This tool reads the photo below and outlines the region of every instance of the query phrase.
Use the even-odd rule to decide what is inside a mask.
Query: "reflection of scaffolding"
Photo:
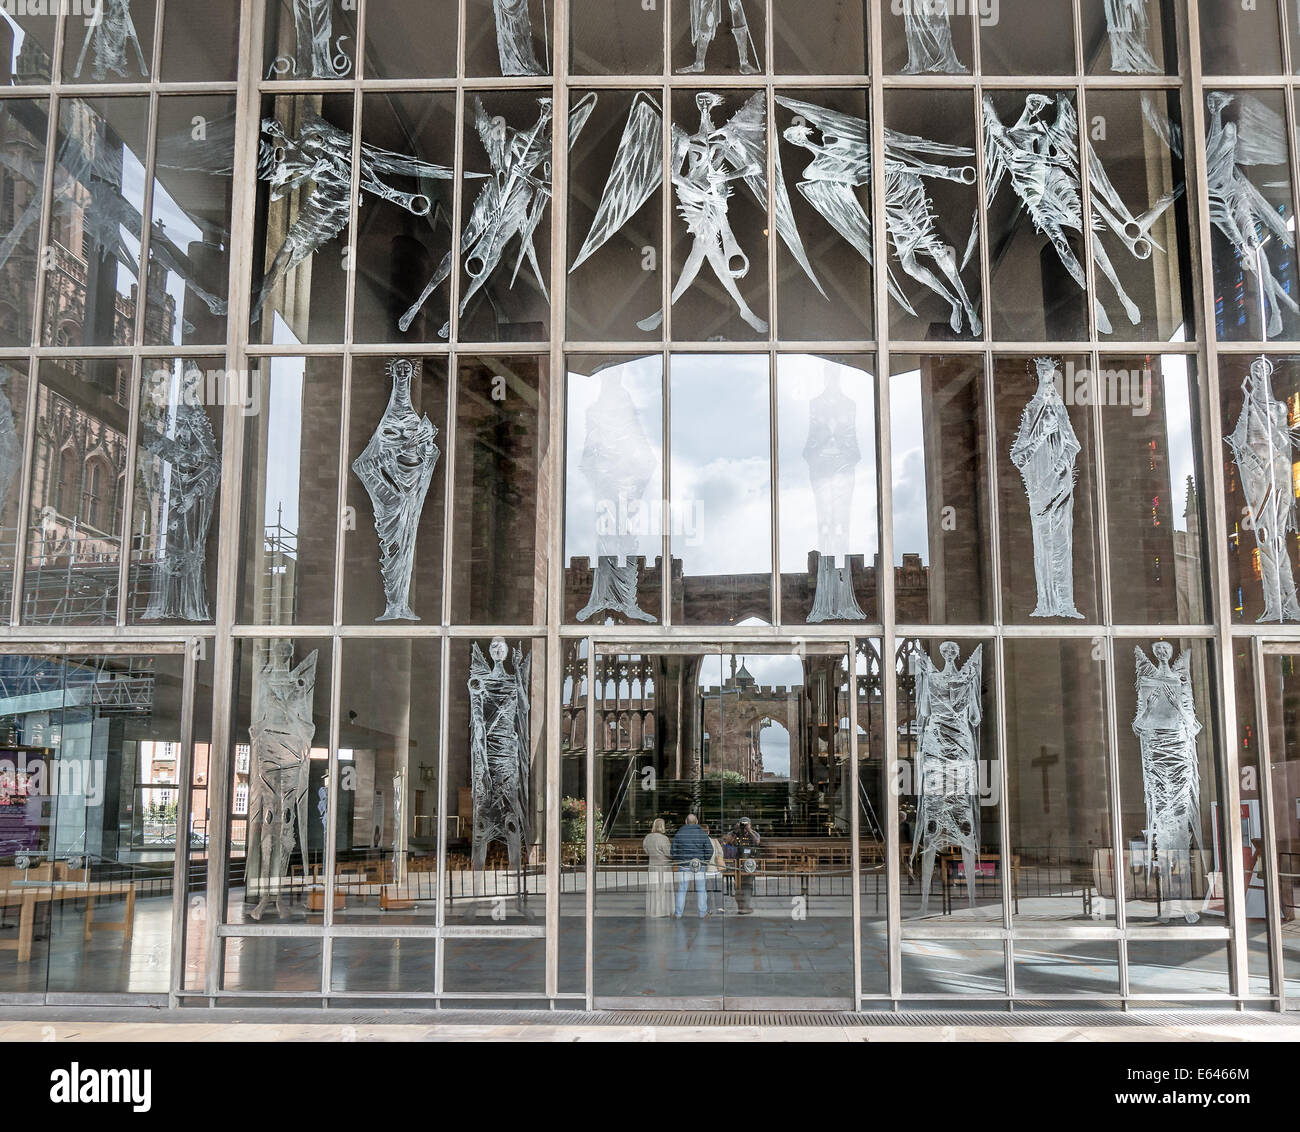
[[[25,573],[22,620],[24,624],[111,623],[116,620],[116,598],[118,587],[118,550],[101,535],[79,531],[74,524],[71,529],[58,534],[42,527],[32,547]]]
[[[9,716],[42,711],[48,712],[77,707],[95,708],[101,716],[118,715],[150,716],[153,707],[155,680],[152,656],[89,657],[70,659],[16,655],[0,655],[0,715]]]
[[[277,506],[277,521],[264,527],[262,605],[262,624],[279,624],[295,620],[296,574],[298,555],[297,533],[284,526],[282,507]]]

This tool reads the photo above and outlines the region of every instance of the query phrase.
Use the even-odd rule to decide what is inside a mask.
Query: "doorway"
[[[178,933],[176,900],[178,846],[191,842],[188,797],[193,666],[182,644],[97,651],[81,647],[0,651],[0,992],[67,1003],[104,1001],[128,994],[135,1000],[167,1000]]]
[[[592,994],[597,1007],[687,1009],[849,1009],[853,1002],[855,932],[854,785],[847,643],[809,643],[793,646],[748,643],[595,646],[588,704],[592,741],[590,791],[594,833]]]

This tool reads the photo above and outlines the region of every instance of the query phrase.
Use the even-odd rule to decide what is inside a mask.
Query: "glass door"
[[[180,647],[107,654],[0,652],[0,987],[4,993],[45,993],[67,1002],[123,993],[165,995],[169,989],[174,931],[174,884],[178,829],[186,837],[184,783],[189,666]]]
[[[849,684],[845,645],[667,645],[595,653],[591,696],[594,774],[589,795],[594,832],[592,991],[598,1006],[710,1009],[849,1008],[853,994],[852,791]]]

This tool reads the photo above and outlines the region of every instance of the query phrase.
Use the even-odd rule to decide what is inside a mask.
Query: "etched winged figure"
[[[494,637],[489,648],[490,663],[483,656],[477,642],[472,643],[468,684],[470,707],[470,771],[473,808],[472,869],[483,871],[490,842],[505,842],[510,870],[518,871],[530,838],[530,798],[531,748],[529,688],[531,661],[517,645],[512,653],[513,673],[504,666],[510,651],[502,637]]]

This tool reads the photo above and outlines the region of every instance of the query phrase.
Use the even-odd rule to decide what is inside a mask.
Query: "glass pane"
[[[1006,859],[1000,848],[1000,772],[997,760],[993,693],[995,658],[992,642],[912,638],[900,643],[895,663],[898,686],[902,892],[903,919],[932,918],[956,928],[962,923],[1000,922],[1002,873]]]
[[[1226,914],[1220,846],[1223,826],[1211,709],[1213,674],[1205,641],[1175,639],[1167,641],[1116,642],[1120,796],[1126,911],[1130,923],[1195,923],[1222,926]]]
[[[1121,624],[1203,623],[1206,619],[1207,542],[1204,536],[1204,487],[1200,471],[1199,396],[1192,372],[1193,361],[1187,354],[1149,357],[1103,357],[1094,388],[1102,407],[1112,588],[1111,600],[1114,620]]]
[[[218,358],[145,360],[141,381],[140,409],[127,615],[129,621],[180,623],[213,621],[216,583],[223,414],[231,376]]]
[[[885,74],[964,74],[968,72],[972,53],[971,13],[975,12],[975,5],[936,3],[931,0],[893,0],[881,9]]]
[[[769,297],[765,151],[767,103],[763,91],[734,91],[725,97],[714,92],[677,89],[673,93],[672,112],[679,153],[672,163],[678,220],[672,225],[671,266],[672,292],[671,331],[676,340],[703,341],[746,340],[769,335],[767,312]],[[716,185],[723,180],[735,182],[731,196],[722,195]],[[660,320],[653,316],[645,321],[645,329],[656,329]],[[690,145],[696,146],[697,156],[690,157]]]
[[[125,478],[130,464],[129,420],[131,365],[129,359],[69,359],[66,363],[47,361],[40,366],[22,617],[24,624],[112,624],[117,616],[118,574],[124,519]]]
[[[180,985],[183,989],[204,989],[208,970],[206,933],[208,917],[221,915],[220,902],[210,907],[207,886],[208,850],[211,827],[209,797],[213,715],[214,673],[210,658],[214,657],[214,640],[206,639],[200,642],[201,658],[196,667],[194,745],[191,774],[190,814],[180,816],[178,827],[187,855],[185,871],[186,914],[184,918],[183,963]]]
[[[365,70],[367,79],[418,79],[455,76],[456,70],[458,0],[366,0],[366,35]]]
[[[449,335],[454,169],[455,100],[453,94],[401,94],[384,92],[363,96],[362,137],[374,164],[365,171],[372,180],[363,183],[364,207],[359,211],[353,332],[355,342],[437,341]]]
[[[1243,5],[1240,0],[1203,0],[1199,7],[1203,72],[1208,75],[1275,74],[1281,71],[1281,49],[1279,19],[1279,5],[1277,0],[1250,0],[1249,5]]]
[[[225,920],[230,923],[320,923],[325,904],[324,867],[329,798],[329,717],[331,657],[328,641],[281,638],[239,641],[236,650],[236,690],[232,734],[230,835]],[[347,834],[346,824],[338,823],[340,842]]]
[[[548,534],[551,522],[546,493],[539,491],[547,451],[549,380],[543,358],[507,356],[496,358],[459,358],[457,374],[455,500],[452,519],[452,620],[464,624],[539,624],[545,621]]]
[[[340,993],[359,992],[376,992],[432,994],[436,985],[436,963],[437,943],[435,939],[415,938],[384,939],[335,938],[332,947],[331,991]]]
[[[871,278],[869,137],[865,91],[802,90],[777,95],[776,126],[780,139],[775,168],[778,185],[775,207],[778,234],[777,267],[780,336],[794,340],[855,340],[873,337],[873,312]],[[681,337],[677,320],[673,332]]]
[[[1300,358],[1226,355],[1220,360],[1220,394],[1223,407],[1222,421],[1228,440],[1223,451],[1228,529],[1228,578],[1234,619],[1245,622],[1278,622],[1300,620],[1300,605],[1295,586],[1297,548],[1294,536],[1296,499],[1300,488],[1295,479],[1292,431],[1300,422]]]
[[[163,29],[161,76],[164,82],[235,81],[237,70],[241,4],[239,0],[207,0],[201,5],[194,5],[181,0],[171,0],[166,11]],[[378,0],[371,0],[372,8]]]
[[[669,0],[672,4],[673,68],[678,73],[755,74],[766,70],[765,26],[767,6],[760,0],[726,0],[725,12],[721,0]]]
[[[878,639],[860,639],[855,643],[856,701],[855,723],[858,744],[860,896],[862,941],[861,978],[863,995],[887,995],[889,986],[889,955],[887,931],[889,878],[886,861],[886,808],[889,780],[883,731],[883,669]]]
[[[224,959],[221,985],[223,990],[269,992],[320,992],[323,943],[320,939],[272,937],[232,937],[224,940]]]
[[[983,96],[990,283],[993,338],[1006,341],[1073,340],[1087,338],[1086,289],[1082,227],[1082,187],[1077,170],[1078,122],[1072,93],[995,91]],[[1105,330],[1104,309],[1096,309],[1099,328]],[[1053,5],[1041,5],[1044,19]]]
[[[51,77],[57,16],[53,14],[20,14],[14,5],[0,13],[0,57],[4,66],[4,74],[0,81],[1,85],[38,85],[48,83]]]
[[[123,345],[135,341],[135,330],[148,111],[148,97],[69,99],[60,104],[59,143],[55,179],[60,188],[53,203],[49,239],[55,257],[42,319],[44,344],[58,346]]]
[[[565,620],[601,624],[636,622],[657,623],[662,617],[662,357],[571,357],[567,384],[569,435],[566,462],[565,567]]]
[[[466,96],[463,160],[468,182],[462,213],[459,336],[461,341],[539,341],[550,337],[549,275],[551,254],[549,205],[551,190],[552,98],[523,91],[498,91]],[[573,106],[569,122],[571,143],[579,134],[589,102]]]
[[[1268,913],[1269,900],[1265,872],[1268,866],[1264,843],[1260,748],[1261,736],[1256,709],[1253,641],[1247,638],[1236,638],[1233,653],[1237,730],[1235,747],[1239,778],[1242,856],[1234,879],[1244,888],[1246,904],[1246,952],[1249,994],[1267,995],[1273,991],[1270,951],[1270,923],[1276,923],[1282,918]],[[1284,681],[1292,665],[1291,658],[1284,657],[1265,666],[1267,677],[1266,702],[1278,702],[1277,677],[1280,673]],[[1300,963],[1300,946],[1290,950],[1296,963]],[[1300,979],[1286,989],[1300,994]],[[1220,866],[1221,853],[1215,860],[1216,871]],[[1225,839],[1229,833],[1225,822]]]
[[[25,363],[0,362],[0,624],[7,623],[5,602],[11,599],[13,591],[13,570],[15,565],[18,534],[22,523],[21,477],[25,461],[25,418],[30,389]]]
[[[1096,282],[1113,337],[1123,340],[1181,341],[1193,336],[1184,309],[1191,306],[1184,266],[1190,262],[1189,230],[1182,151],[1182,126],[1177,97],[1172,94],[1100,90],[1088,92],[1089,171],[1095,233],[1093,248]],[[1099,315],[1099,332],[1107,333]]]
[[[155,0],[102,0],[102,13],[88,18],[69,15],[64,24],[63,68],[65,82],[146,82],[151,75],[156,9]]]
[[[545,941],[541,939],[449,939],[444,948],[444,990],[451,993],[468,994],[499,995],[506,992],[540,994],[545,991]]]
[[[1068,995],[1119,995],[1118,946],[1109,941],[1071,939],[1058,941],[1038,940],[1018,940],[1013,944],[1015,959],[1014,974],[1016,994],[1049,997]]]
[[[266,25],[264,35],[264,75],[269,78],[304,79],[340,79],[352,77],[357,36],[357,5],[336,0],[271,0],[266,5]]]
[[[779,355],[777,359],[779,443],[782,619],[789,624],[876,620],[877,496],[875,446],[875,388],[867,357]]]
[[[264,97],[260,146],[258,203],[254,237],[254,251],[252,321],[254,340],[278,345],[343,341],[347,285],[352,163],[353,102],[349,94]]]
[[[936,91],[891,91],[886,103],[886,203],[892,274],[890,282],[891,337],[916,341],[979,337],[982,333],[980,267],[974,119],[970,92]]]
[[[445,357],[401,358],[354,357],[352,371],[347,486],[348,522],[343,523],[344,623],[422,621],[436,625],[441,622],[446,459],[447,365]]]
[[[1136,940],[1127,942],[1130,993],[1174,997],[1192,994],[1229,994],[1227,940],[1203,940],[1167,939],[1158,941]]]
[[[1177,45],[1178,17],[1174,0],[1081,0],[1082,38],[1086,70],[1092,75],[1178,73]],[[1203,22],[1206,8],[1201,8]]]
[[[520,77],[549,75],[551,55],[550,30],[550,8],[540,0],[465,0],[466,28],[465,67],[468,77]]]
[[[673,620],[680,623],[711,624],[770,623],[772,559],[768,355],[673,355],[670,370],[671,424],[670,449],[672,580]],[[717,406],[728,406],[728,428],[718,431]]]
[[[244,439],[243,520],[240,621],[249,624],[329,624],[333,622],[334,563],[338,525],[338,463],[342,389],[340,360],[324,357],[265,359],[255,374],[254,409],[249,415]]]
[[[236,100],[227,96],[164,97],[159,100],[157,147],[149,254],[150,264],[145,342],[174,344],[223,343],[226,337]]]
[[[333,801],[337,809],[338,837],[335,891],[343,896],[341,908],[336,894],[334,922],[376,922],[434,926],[436,915],[440,643],[435,639],[370,641],[349,639],[343,642],[340,680],[339,775]]]
[[[999,451],[999,510],[1003,614],[1007,621],[1042,624],[1042,619],[1100,621],[1100,578],[1096,507],[1099,491],[1096,479],[1094,418],[1088,405],[1068,404],[1063,391],[1078,386],[1078,371],[1088,369],[1087,357],[1020,357],[996,357],[994,364],[995,387],[998,391],[995,412]]]
[[[558,993],[583,993],[587,990],[586,967],[587,943],[586,925],[587,767],[587,665],[589,644],[585,639],[563,643],[563,676],[560,693],[561,799],[560,803],[561,839],[558,958]],[[643,687],[642,700],[649,693]]]
[[[1006,642],[1006,726],[1008,759],[1009,817],[1015,899],[1013,914],[1018,921],[1099,921],[1115,919],[1115,900],[1111,795],[1105,701],[1104,651],[1087,639],[1068,640],[1012,640]]]
[[[985,401],[983,360],[979,355],[927,356],[892,355],[891,360],[891,414],[893,510],[897,617],[900,622],[974,624],[992,620],[991,530],[988,497],[989,464],[986,438],[989,424]]]
[[[663,121],[659,97],[652,93],[601,92],[587,122],[571,148],[568,249],[568,336],[579,341],[617,340],[630,341],[661,337],[659,327],[644,328],[640,325],[662,307],[662,206]],[[589,96],[574,92],[575,102]]]
[[[813,0],[794,6],[773,4],[774,59],[776,72],[780,74],[822,75],[863,75],[867,73],[869,57],[867,35],[869,9],[865,0]]]
[[[1211,246],[1217,336],[1225,340],[1294,339],[1300,331],[1300,308],[1295,298],[1298,289],[1292,229],[1294,225],[1292,191],[1282,94],[1264,90],[1253,92],[1212,91],[1207,94],[1206,147],[1210,168]]]
[[[0,346],[28,346],[31,341],[34,311],[34,281],[39,271],[37,254],[44,189],[46,155],[45,151],[49,106],[46,100],[0,99],[0,144],[11,157],[6,163],[0,207],[0,228],[5,234],[0,246]],[[5,29],[0,17],[0,34]]]
[[[943,996],[958,994],[991,997],[1006,994],[1006,962],[1003,942],[995,940],[904,939],[901,943],[901,957],[903,993],[910,996],[938,995]]]
[[[976,11],[980,28],[980,42],[983,73],[990,75],[1068,74],[1075,72],[1075,56],[1073,6],[1071,0],[977,0],[969,6]]]
[[[444,917],[448,923],[538,925],[545,923],[546,759],[544,739],[545,649],[543,640],[499,638],[453,642],[450,652],[447,779],[444,788],[448,813]]]
[[[635,3],[612,5],[606,0],[571,0],[570,17],[570,32],[572,55],[571,72],[576,75],[630,75],[657,74],[663,71],[664,16],[668,5]]]

